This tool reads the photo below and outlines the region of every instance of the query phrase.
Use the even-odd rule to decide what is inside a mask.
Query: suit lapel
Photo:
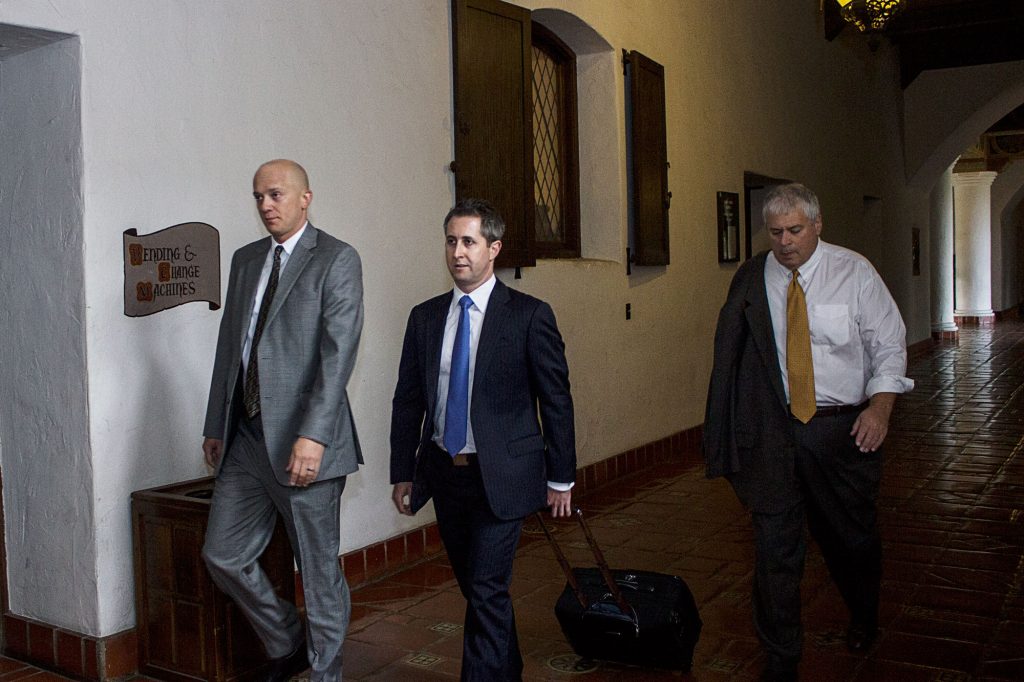
[[[439,296],[435,299],[434,308],[428,316],[429,327],[425,351],[426,362],[430,363],[426,372],[427,386],[427,396],[431,420],[436,412],[437,393],[441,359],[441,353],[447,314],[451,304],[452,294]]]
[[[764,266],[767,258],[763,255],[759,257],[762,265],[753,269],[755,273],[748,284],[746,298],[747,305],[745,313],[750,331],[768,373],[777,398],[783,406],[787,406],[771,317],[764,280]]]
[[[260,277],[267,255],[270,243],[269,237],[258,242],[261,247],[253,256],[241,264],[239,287],[240,304],[236,307],[237,313],[240,317],[237,328],[240,335],[237,345],[240,351],[247,333],[253,309],[254,300]]]
[[[477,349],[474,368],[473,395],[478,395],[477,387],[487,374],[487,368],[493,357],[495,348],[508,319],[508,311],[507,304],[510,298],[508,287],[498,279],[488,301]]]
[[[310,261],[317,244],[317,230],[309,223],[305,231],[290,255],[287,264],[280,277],[277,289],[268,314],[266,324],[270,324],[284,303],[290,290],[297,280],[302,271]]]

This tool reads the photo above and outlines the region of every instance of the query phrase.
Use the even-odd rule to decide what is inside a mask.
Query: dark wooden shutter
[[[669,265],[669,207],[671,195],[668,189],[667,171],[668,167],[667,151],[664,67],[634,50],[624,54],[628,71],[631,129],[630,133],[632,168],[632,202],[634,263],[638,265]]]
[[[455,161],[454,165],[456,198],[476,197],[492,201],[506,221],[506,232],[497,262],[499,268],[535,265],[534,240],[534,204],[532,134],[531,16],[528,10],[496,0],[452,0],[455,134]]]

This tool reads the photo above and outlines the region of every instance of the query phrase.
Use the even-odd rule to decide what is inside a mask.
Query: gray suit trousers
[[[278,513],[282,516],[302,577],[308,624],[307,651],[311,668],[310,679],[317,682],[341,680],[342,645],[349,622],[351,607],[349,589],[338,564],[340,498],[347,478],[341,477],[316,482],[305,488],[280,485],[271,469],[258,416],[253,423],[243,419],[216,479],[203,555],[213,580],[245,614],[272,659],[289,655],[301,640],[302,628],[295,606],[277,597],[258,560],[271,540]]]

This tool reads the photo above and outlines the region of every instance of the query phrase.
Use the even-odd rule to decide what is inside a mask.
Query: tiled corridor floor
[[[1024,322],[1001,322],[994,330],[964,329],[958,344],[942,343],[912,354],[909,373],[918,382],[915,391],[899,400],[886,446],[886,468],[880,503],[885,553],[881,634],[867,655],[851,655],[844,646],[845,611],[813,544],[803,585],[805,652],[800,679],[813,682],[850,680],[935,681],[1024,680],[1024,400]],[[575,660],[551,611],[565,581],[536,524],[528,523],[516,560],[513,590],[527,680],[755,680],[763,664],[750,619],[750,586],[753,558],[748,517],[725,482],[705,480],[697,453],[679,453],[676,459],[607,485],[580,501],[611,565],[680,574],[694,591],[705,625],[689,675],[601,663],[591,672],[571,672]],[[346,647],[346,680],[457,680],[464,604],[444,558],[436,558],[354,591],[353,621]],[[582,535],[570,522],[559,522],[555,532],[574,566],[590,562]],[[54,676],[1,659],[0,678]]]
[[[910,375],[918,382],[915,391],[899,401],[887,445],[885,476],[880,504],[886,555],[882,634],[867,656],[850,655],[845,647],[846,612],[817,552],[810,554],[804,584],[806,654],[800,671],[804,680],[1024,680],[1024,405],[1024,323],[1002,323],[994,330],[963,329],[959,344],[936,345],[911,357]],[[581,501],[610,564],[682,575],[693,590],[705,624],[689,678],[702,681],[756,679],[763,664],[750,620],[750,586],[753,557],[749,519],[726,482],[705,480],[696,453],[680,453],[679,462],[658,466],[600,489]],[[360,680],[440,680],[458,676],[461,634],[463,603],[444,559],[436,559],[358,591],[346,663],[348,676]],[[528,680],[651,680],[681,678],[677,674],[602,664],[590,674],[570,674],[552,669],[575,661],[551,610],[565,583],[551,552],[535,524],[528,524],[516,561],[513,589]],[[589,562],[582,534],[571,523],[561,522],[557,533],[574,566]]]

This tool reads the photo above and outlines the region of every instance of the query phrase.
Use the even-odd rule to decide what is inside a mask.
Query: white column
[[[953,173],[956,267],[955,283],[956,289],[956,315],[981,324],[991,324],[994,318],[991,300],[991,185],[998,173],[990,171]]]
[[[952,166],[949,167],[937,181],[930,195],[930,219],[929,233],[930,255],[931,327],[933,336],[944,338],[955,338],[958,328],[954,320],[954,268],[953,264],[954,244],[954,230]]]

